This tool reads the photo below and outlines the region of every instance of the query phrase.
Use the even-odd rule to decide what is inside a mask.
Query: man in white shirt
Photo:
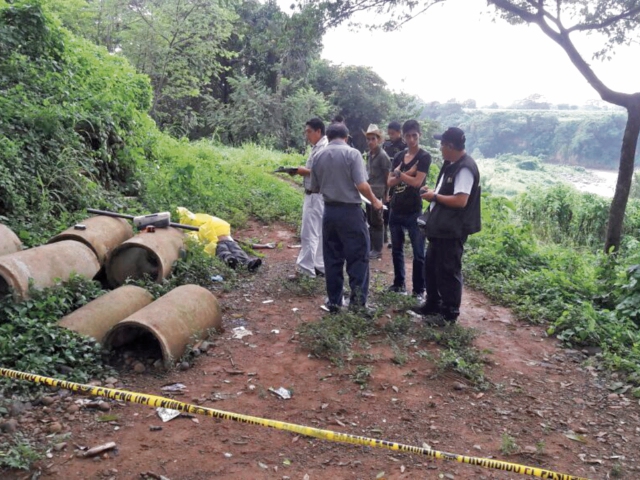
[[[301,233],[301,249],[296,262],[298,272],[311,277],[324,276],[325,270],[323,256],[322,221],[324,210],[324,201],[322,195],[311,191],[311,166],[315,157],[329,143],[325,134],[325,125],[319,118],[313,118],[305,123],[305,136],[313,147],[304,167],[299,167],[295,173],[303,176],[305,195],[303,206]]]
[[[448,323],[455,323],[460,312],[463,283],[462,270],[462,257],[467,236],[481,230],[479,171],[473,158],[466,154],[465,147],[466,138],[462,129],[451,127],[444,132],[433,137],[441,141],[441,150],[444,162],[434,190],[426,189],[420,196],[431,203],[425,227],[428,244],[424,266],[426,290],[427,295],[425,304],[411,310],[427,317],[427,323],[442,326]]]

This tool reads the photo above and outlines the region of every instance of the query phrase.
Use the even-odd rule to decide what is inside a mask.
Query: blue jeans
[[[408,234],[412,246],[413,254],[413,269],[412,273],[413,289],[413,294],[423,294],[425,290],[424,268],[425,254],[425,239],[424,235],[417,224],[417,219],[421,212],[409,214],[398,213],[392,209],[390,213],[389,225],[392,247],[392,256],[394,271],[394,286],[405,288],[405,276],[404,251],[405,229]]]
[[[326,287],[330,306],[342,306],[342,300],[344,280],[343,272],[345,261],[351,290],[350,305],[357,306],[364,306],[367,300],[369,283],[369,233],[365,219],[365,214],[359,204],[347,204],[333,205],[329,203],[325,203],[323,219],[323,254],[324,258]]]

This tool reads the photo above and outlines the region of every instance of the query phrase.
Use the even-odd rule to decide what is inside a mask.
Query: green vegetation
[[[32,464],[42,458],[41,454],[35,447],[30,440],[18,432],[7,442],[0,443],[0,469],[9,468],[24,470],[29,470]]]
[[[510,455],[518,452],[520,447],[516,444],[515,439],[507,433],[503,432],[501,439],[501,443],[500,450],[503,455]]]
[[[97,283],[76,276],[66,285],[60,285],[40,291],[32,291],[32,298],[15,304],[10,297],[0,300],[0,364],[7,368],[48,376],[57,374],[72,381],[86,382],[92,378],[109,373],[103,365],[100,346],[91,339],[79,335],[72,331],[58,327],[57,323],[60,318],[82,306],[104,293]],[[0,384],[4,389],[15,391],[25,391],[33,387],[33,385],[1,379]]]

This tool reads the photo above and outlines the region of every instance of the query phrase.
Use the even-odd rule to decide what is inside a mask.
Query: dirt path
[[[366,361],[373,373],[365,391],[350,378],[356,363],[339,369],[328,361],[311,358],[299,344],[296,331],[300,324],[320,319],[322,297],[295,297],[285,285],[299,250],[284,248],[266,251],[265,266],[241,289],[218,295],[224,308],[225,333],[215,339],[208,353],[199,357],[191,369],[163,374],[121,372],[119,380],[126,389],[161,395],[161,386],[179,381],[187,386],[189,392],[174,398],[223,410],[384,439],[458,454],[495,458],[595,479],[614,478],[640,479],[640,431],[638,399],[609,390],[602,375],[591,366],[587,354],[559,348],[557,341],[546,337],[543,328],[517,322],[507,309],[496,306],[482,294],[466,289],[460,323],[481,331],[475,345],[486,352],[485,372],[492,385],[486,392],[465,385],[460,377],[451,373],[435,377],[435,364],[417,354],[418,346],[410,350],[405,364],[392,363],[393,352],[382,339],[369,339],[377,359]],[[58,420],[70,435],[65,448],[38,464],[44,478],[77,479],[135,479],[146,471],[172,479],[379,479],[506,479],[527,477],[388,451],[326,442],[268,429],[205,418],[179,418],[163,424],[152,409],[136,405],[112,404],[111,413],[118,418],[110,422],[97,422],[103,412],[70,407],[79,397],[70,395],[47,407],[38,406],[21,417],[21,429],[47,428],[41,424]],[[291,245],[297,241],[286,228],[253,226],[238,236]],[[74,458],[73,445],[92,446],[115,441],[118,450],[93,460]],[[392,270],[389,251],[371,267],[388,284]],[[293,398],[283,401],[267,391],[282,386],[293,390]],[[231,338],[231,328],[243,325],[254,334],[241,340]],[[517,452],[507,456],[501,452],[509,438],[518,445]],[[2,478],[31,478],[31,474],[12,473]],[[151,426],[161,426],[163,430],[151,431]]]

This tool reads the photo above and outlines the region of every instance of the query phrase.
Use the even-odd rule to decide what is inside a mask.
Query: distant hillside
[[[544,161],[563,164],[606,169],[617,169],[626,118],[624,113],[613,110],[482,109],[464,108],[462,104],[454,103],[441,104],[434,102],[425,105],[421,117],[439,121],[444,126],[460,126],[467,134],[467,151],[476,152],[476,156],[495,157],[504,154],[524,154],[538,157]]]

